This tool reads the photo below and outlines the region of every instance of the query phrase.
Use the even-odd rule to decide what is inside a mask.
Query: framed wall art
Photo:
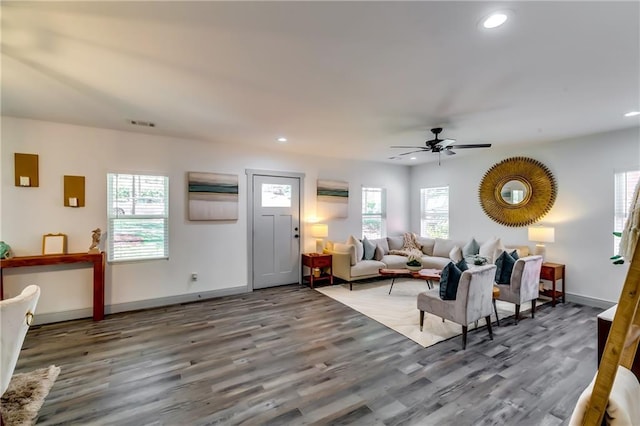
[[[238,220],[238,176],[233,174],[190,172],[188,174],[188,212],[189,220],[196,221]]]

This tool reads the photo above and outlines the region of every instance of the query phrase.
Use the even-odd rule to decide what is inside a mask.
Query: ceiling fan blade
[[[445,148],[454,144],[455,143],[455,139],[444,139],[439,141],[439,145],[443,148]]]
[[[442,151],[447,155],[455,155],[456,153],[449,148],[445,149]]]
[[[426,147],[418,146],[390,146],[390,148],[394,148],[411,149],[426,149]]]
[[[487,148],[491,147],[491,144],[461,144],[459,145],[451,145],[448,147],[453,148]]]
[[[407,155],[414,154],[412,153],[424,152],[428,150],[422,149],[419,150],[411,151],[399,154],[398,155],[402,156]]]

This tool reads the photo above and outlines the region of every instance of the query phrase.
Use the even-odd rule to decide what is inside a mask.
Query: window
[[[633,170],[623,172],[615,173],[615,191],[614,226],[614,232],[622,232],[630,210],[635,188],[640,180],[640,170]],[[619,251],[620,237],[614,237],[614,253],[618,254]]]
[[[107,208],[108,226],[108,261],[125,261],[168,258],[168,177],[158,176],[123,174],[108,174]]]
[[[444,187],[422,188],[420,193],[421,203],[421,219],[420,232],[421,236],[432,238],[449,238],[449,187]]]
[[[381,188],[372,188],[362,187],[362,236],[372,240],[386,236],[386,203],[385,190]]]

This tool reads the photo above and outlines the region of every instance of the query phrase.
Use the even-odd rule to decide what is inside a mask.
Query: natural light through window
[[[422,237],[437,238],[449,238],[449,187],[442,187],[423,188],[420,190],[421,208],[421,221],[420,232]]]
[[[168,190],[168,177],[164,176],[124,174],[108,174],[107,208],[108,226],[107,236],[108,242],[108,261],[125,261],[168,258],[168,207],[169,203]]]
[[[622,231],[626,222],[630,209],[635,188],[640,180],[640,170],[630,170],[626,171],[615,173],[615,196],[614,219],[614,231],[618,233]],[[619,250],[620,238],[614,236],[614,254],[618,254]]]
[[[362,236],[368,239],[374,239],[381,238],[386,236],[386,203],[385,190],[382,188],[376,188],[362,187]]]

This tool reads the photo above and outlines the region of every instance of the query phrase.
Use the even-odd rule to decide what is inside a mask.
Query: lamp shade
[[[311,227],[311,236],[315,238],[326,238],[328,235],[328,225],[326,224],[313,224]]]
[[[555,240],[555,228],[551,227],[535,226],[537,227],[528,227],[528,240],[533,242],[544,243],[553,243]]]

